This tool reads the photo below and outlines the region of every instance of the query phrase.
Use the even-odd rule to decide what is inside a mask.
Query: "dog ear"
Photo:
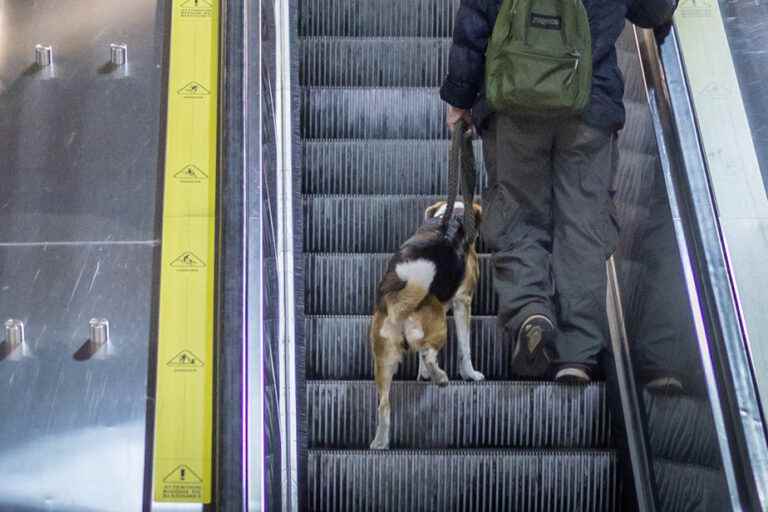
[[[444,201],[438,201],[438,202],[429,207],[425,210],[424,217],[424,221],[428,220],[434,217],[435,213],[447,202]]]
[[[476,225],[479,225],[482,221],[483,217],[482,206],[478,203],[474,202],[476,203],[473,203],[473,208],[475,216],[476,221]]]

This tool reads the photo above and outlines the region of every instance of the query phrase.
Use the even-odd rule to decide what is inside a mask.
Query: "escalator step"
[[[489,382],[473,383],[453,382],[444,388],[425,382],[399,382],[392,385],[391,448],[605,448],[609,446],[610,424],[603,385],[573,386],[534,382]],[[310,446],[326,448],[367,448],[376,433],[377,394],[374,382],[340,382],[314,381],[307,384]]]
[[[304,36],[364,36],[409,37],[448,37],[453,33],[454,18],[461,0],[388,0],[384,2],[372,2],[368,0],[300,0],[299,5],[299,35]]]
[[[426,39],[358,38],[302,38],[299,44],[301,58],[299,70],[299,81],[302,86],[349,86],[390,87],[394,86],[417,87],[439,87],[445,77],[450,39],[446,38]]]
[[[649,441],[654,455],[679,463],[692,464],[714,468],[721,467],[720,453],[717,436],[710,408],[706,400],[683,396],[652,394],[646,392],[644,396],[648,418]]]
[[[305,319],[306,347],[306,373],[308,379],[373,379],[373,369],[369,336],[371,316],[310,316]],[[510,378],[508,367],[511,347],[497,339],[496,324],[496,317],[473,317],[470,331],[470,341],[475,369],[483,373],[487,379],[501,380]],[[448,374],[451,379],[459,379],[458,362],[458,348],[453,320],[449,316],[448,325],[448,341],[438,357],[441,366]],[[395,377],[399,380],[416,380],[419,361],[415,353],[407,353]]]
[[[372,315],[375,296],[375,289],[391,255],[387,254],[309,254],[305,256],[306,287],[305,303],[306,315]],[[492,315],[496,313],[497,302],[492,285],[491,257],[480,255],[480,277],[478,287],[475,293],[472,307],[474,315]]]
[[[301,92],[301,136],[306,139],[448,139],[450,135],[444,122],[446,106],[441,102],[436,88],[360,88],[302,87]]]
[[[658,155],[656,141],[650,112],[645,100],[641,101],[625,100],[626,114],[626,123],[619,136],[619,146],[620,150],[649,155]]]
[[[700,466],[680,464],[658,459],[653,463],[659,505],[658,510],[665,512],[688,512],[694,510],[698,512],[720,512],[732,509],[723,472]]]
[[[303,194],[426,194],[431,195],[447,193],[447,172],[450,141],[446,140],[419,141],[415,140],[348,140],[344,141],[322,140],[310,140],[303,143],[302,164]],[[480,141],[475,141],[475,160],[478,173],[478,191],[485,187],[485,174]]]
[[[343,252],[388,253],[396,251],[404,241],[412,235],[423,221],[425,209],[439,201],[444,201],[446,196],[421,196],[332,196],[312,197],[304,200],[304,212],[305,226],[304,247],[307,252]],[[476,246],[479,251],[484,252],[484,247],[481,240]]]
[[[310,478],[308,484],[308,510],[320,512],[346,511],[408,512],[494,512],[505,511],[596,512],[617,510],[617,462],[615,453],[603,451],[572,452],[562,451],[396,451],[390,452],[310,450],[308,460]]]

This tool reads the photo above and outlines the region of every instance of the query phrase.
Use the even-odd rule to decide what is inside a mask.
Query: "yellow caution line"
[[[168,98],[158,334],[153,479],[154,499],[159,502],[210,503],[212,471],[212,424],[215,232],[217,133],[219,1],[215,0],[173,0],[169,63]]]

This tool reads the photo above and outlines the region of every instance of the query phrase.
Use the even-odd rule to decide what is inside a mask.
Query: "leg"
[[[617,162],[615,134],[590,127],[574,119],[562,123],[558,133],[554,157],[554,194],[553,269],[559,307],[559,323],[560,333],[556,341],[559,363],[572,371],[588,371],[598,364],[598,357],[609,336],[606,309],[606,260],[614,252],[618,239],[618,229],[615,223],[615,213],[611,191]]]
[[[554,290],[551,265],[552,150],[557,123],[520,121],[511,117],[497,114],[491,121],[483,139],[490,186],[484,197],[484,219],[480,226],[482,237],[493,254],[494,283],[499,299],[498,321],[508,342],[520,346],[518,333],[526,320],[536,315],[549,319],[550,329],[546,330],[547,342],[554,333]],[[526,375],[539,375],[542,368],[527,368],[529,360],[538,360],[545,344],[536,344],[536,354],[515,350],[518,357],[512,358],[516,374],[522,368]]]
[[[404,340],[402,334],[402,326],[377,313],[374,317],[371,330],[371,339],[374,356],[374,373],[379,399],[376,435],[371,445],[371,449],[388,449],[390,440],[390,418],[391,414],[390,401],[390,390],[392,381],[402,356],[402,348]]]
[[[377,424],[376,434],[374,439],[370,446],[371,449],[388,449],[390,441],[390,418],[391,414],[390,399],[390,390],[393,377],[397,369],[397,363],[389,361],[377,361],[375,368],[375,379],[379,397]]]
[[[459,369],[461,377],[465,380],[479,381],[484,380],[484,375],[474,369],[471,356],[470,341],[471,309],[471,297],[460,290],[459,294],[453,299],[453,308],[454,320],[457,336],[459,355]]]
[[[439,366],[437,359],[437,350],[430,347],[426,347],[419,352],[420,360],[422,362],[429,373],[431,381],[441,386],[446,386],[449,382],[447,374]]]

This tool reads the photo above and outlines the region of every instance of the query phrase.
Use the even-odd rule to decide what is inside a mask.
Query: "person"
[[[448,73],[439,94],[448,105],[447,122],[451,129],[461,118],[476,128],[482,139],[489,187],[483,192],[484,220],[479,230],[492,255],[495,289],[499,298],[498,323],[505,341],[513,344],[511,363],[514,374],[539,378],[553,367],[557,382],[589,383],[598,363],[598,357],[609,335],[606,310],[606,259],[614,252],[619,236],[612,195],[612,182],[618,163],[617,134],[624,124],[623,81],[618,65],[615,44],[625,25],[625,18],[646,29],[667,26],[676,7],[676,0],[582,0],[588,16],[592,41],[593,71],[589,104],[580,114],[556,119],[491,112],[483,92],[485,52],[502,0],[462,0],[455,21]]]

